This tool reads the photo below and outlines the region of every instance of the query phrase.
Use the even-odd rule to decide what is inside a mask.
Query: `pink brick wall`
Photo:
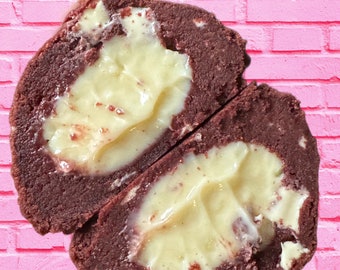
[[[310,270],[333,270],[340,269],[340,57],[340,1],[336,0],[205,0],[177,0],[177,2],[186,2],[200,6],[216,13],[217,17],[227,25],[239,31],[248,42],[247,49],[252,58],[252,63],[246,73],[246,79],[267,82],[281,90],[293,93],[300,99],[312,131],[317,138],[321,156],[320,181],[320,216],[318,233],[319,241],[317,254],[305,269]],[[36,270],[47,269],[70,270],[75,269],[68,257],[69,236],[58,234],[42,236],[37,235],[30,225],[21,216],[16,201],[17,195],[9,173],[11,161],[8,141],[9,137],[8,114],[16,84],[28,60],[33,54],[58,27],[68,9],[75,1],[55,0],[0,0],[0,270]]]

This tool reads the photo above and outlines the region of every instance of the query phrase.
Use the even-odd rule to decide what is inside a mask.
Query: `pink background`
[[[319,150],[321,157],[320,180],[320,215],[318,233],[318,251],[305,270],[331,270],[340,269],[340,102],[340,0],[219,0],[178,1],[197,5],[215,13],[226,25],[240,32],[243,37],[248,40],[247,46],[252,62],[246,73],[246,79],[269,83],[280,90],[294,93],[300,100],[313,134],[317,137]],[[21,215],[17,203],[17,195],[10,174],[11,159],[9,145],[9,133],[8,116],[16,84],[28,61],[34,53],[58,28],[64,16],[74,1],[56,0],[37,1],[33,0],[0,0],[0,270],[41,270],[45,269],[68,270],[75,269],[68,255],[70,237],[60,234],[38,235]]]

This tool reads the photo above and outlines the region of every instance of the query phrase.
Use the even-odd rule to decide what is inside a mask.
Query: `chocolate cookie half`
[[[245,41],[235,32],[226,28],[211,14],[196,7],[159,1],[136,0],[122,1],[81,1],[79,6],[71,12],[56,35],[48,41],[29,63],[18,85],[10,115],[11,133],[11,144],[13,160],[12,172],[18,192],[21,211],[39,233],[63,231],[69,233],[80,227],[94,215],[111,198],[125,188],[131,181],[167,152],[185,136],[240,92],[244,85],[242,74],[249,60],[245,52]]]
[[[319,157],[317,152],[316,141],[311,135],[298,101],[292,95],[278,92],[266,85],[251,84],[217,114],[195,132],[181,144],[154,164],[100,211],[98,217],[94,218],[74,234],[70,251],[73,260],[78,269],[261,269],[301,269],[309,261],[316,249],[316,236],[318,201],[318,175]]]

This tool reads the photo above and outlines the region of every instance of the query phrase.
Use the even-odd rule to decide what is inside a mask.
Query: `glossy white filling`
[[[104,42],[99,59],[85,70],[71,87],[69,92],[58,98],[55,108],[55,113],[45,120],[43,127],[44,137],[48,142],[48,149],[59,162],[61,170],[67,171],[74,167],[79,167],[91,173],[105,173],[118,169],[131,162],[160,137],[163,132],[171,125],[172,117],[182,111],[191,85],[192,73],[188,56],[166,49],[159,41],[156,32],[157,23],[152,16],[150,10],[143,8],[131,8],[131,15],[120,17],[119,13],[114,16],[122,25],[126,35],[115,37],[108,41]],[[80,31],[86,32],[91,31],[100,25],[104,28],[111,20],[100,0],[95,9],[90,9],[85,12],[79,23]]]
[[[304,190],[294,191],[282,185],[283,174],[282,170],[283,164],[277,156],[261,146],[239,142],[234,142],[222,148],[213,148],[205,154],[198,155],[188,154],[174,171],[160,178],[147,194],[134,222],[133,226],[138,233],[130,247],[130,259],[139,263],[149,269],[190,269],[190,265],[199,265],[202,270],[214,269],[226,260],[233,260],[240,250],[248,247],[263,248],[270,243],[274,235],[274,223],[283,228],[290,228],[297,232],[299,231],[298,220],[302,204],[308,196],[308,192]]]

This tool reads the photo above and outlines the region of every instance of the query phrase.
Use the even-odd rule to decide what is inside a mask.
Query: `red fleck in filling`
[[[131,7],[127,7],[125,8],[120,11],[120,14],[121,18],[125,19],[124,18],[132,15],[131,11]]]
[[[73,141],[77,140],[78,138],[77,134],[73,133],[71,134],[70,135],[70,139]]]
[[[201,268],[199,264],[195,262],[196,263],[194,263],[190,265],[188,270],[201,270]]]
[[[73,133],[69,135],[71,140],[73,141],[83,138],[85,135],[86,137],[86,130],[88,130],[88,128],[86,126],[77,124],[75,125],[73,125],[74,130],[75,128],[75,132],[73,132]]]
[[[108,109],[111,111],[115,111],[116,108],[114,107],[116,106],[110,105],[109,104]]]

